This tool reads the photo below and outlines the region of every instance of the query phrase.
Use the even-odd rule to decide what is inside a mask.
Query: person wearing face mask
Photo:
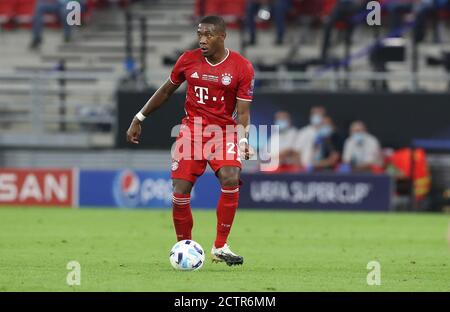
[[[361,121],[354,121],[350,127],[350,137],[344,142],[343,158],[343,162],[350,167],[352,171],[373,171],[374,168],[382,165],[382,154],[380,145],[377,139],[367,131],[365,124]]]
[[[298,152],[300,156],[300,163],[302,167],[308,170],[313,167],[314,159],[314,145],[320,128],[323,122],[326,112],[325,108],[321,106],[313,106],[310,111],[310,124],[300,129],[298,135],[297,139],[295,143],[295,148]]]
[[[272,135],[268,142],[268,150],[270,150],[270,159],[278,158],[278,168],[273,170],[277,172],[298,171],[300,167],[300,160],[299,153],[293,147],[298,135],[298,129],[292,125],[291,115],[286,111],[279,111],[275,113],[274,120],[274,124],[278,126],[279,132]],[[271,142],[276,139],[277,139],[279,143],[278,147],[271,150]]]
[[[329,170],[333,169],[337,166],[339,162],[342,149],[342,144],[341,139],[336,129],[332,119],[328,116],[325,116],[321,125],[318,131],[314,145],[314,157],[312,169],[315,171],[319,170]]]

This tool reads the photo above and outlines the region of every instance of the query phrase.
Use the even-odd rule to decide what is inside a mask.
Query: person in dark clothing
[[[324,33],[321,54],[322,61],[326,62],[328,59],[328,52],[330,44],[332,31],[335,24],[340,21],[344,21],[346,23],[345,38],[346,45],[351,46],[351,40],[355,25],[352,21],[352,17],[361,9],[363,8],[363,3],[366,1],[358,0],[338,0],[335,6],[330,14],[327,18],[324,25]]]
[[[67,17],[70,12],[67,6],[71,0],[37,0],[35,10],[33,18],[32,31],[32,40],[30,46],[31,49],[36,49],[41,45],[42,41],[42,35],[44,24],[44,16],[49,13],[57,15],[63,27],[64,39],[65,42],[69,42],[71,38],[71,34],[72,26],[68,24]],[[82,7],[85,3],[85,0],[76,0]]]
[[[415,20],[414,31],[414,42],[418,43],[422,42],[425,37],[426,31],[426,23],[428,18],[433,16],[433,14],[435,18],[439,9],[445,9],[450,10],[450,0],[421,0],[414,9]],[[435,41],[439,43],[440,39],[438,33],[436,20],[433,25],[434,29]]]
[[[340,160],[343,146],[343,141],[336,128],[330,116],[325,116],[323,120],[322,124],[319,129],[314,145],[314,156],[313,167],[314,171],[327,170],[333,170],[338,164]]]
[[[414,7],[414,2],[417,0],[389,0],[383,5],[388,13],[388,20],[389,20],[388,24],[390,37],[402,37],[402,27],[404,24],[403,17],[404,15],[412,12]]]
[[[250,37],[249,44],[252,45],[256,44],[256,25],[255,16],[257,16],[259,11],[272,12],[276,28],[276,35],[275,44],[282,44],[284,39],[285,29],[285,21],[286,15],[288,11],[292,4],[292,0],[248,0],[246,10],[246,26]]]

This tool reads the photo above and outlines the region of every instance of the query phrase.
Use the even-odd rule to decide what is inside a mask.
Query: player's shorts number
[[[236,154],[236,152],[234,150],[235,144],[233,143],[227,143],[227,153],[232,154]]]

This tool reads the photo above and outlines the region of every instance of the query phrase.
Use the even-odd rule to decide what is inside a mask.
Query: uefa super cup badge
[[[231,84],[232,77],[231,74],[225,73],[223,74],[222,75],[222,76],[221,80],[222,84],[227,86],[227,85]]]

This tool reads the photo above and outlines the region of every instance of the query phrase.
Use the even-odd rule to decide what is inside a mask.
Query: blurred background
[[[167,77],[178,57],[187,49],[196,49],[196,25],[203,15],[219,15],[224,17],[228,25],[226,45],[249,59],[255,67],[255,94],[252,106],[252,122],[255,126],[276,124],[280,127],[278,151],[269,151],[269,157],[278,157],[281,165],[266,172],[259,171],[261,159],[245,161],[240,206],[245,208],[398,211],[450,211],[450,0],[398,0],[370,1],[352,0],[99,0],[54,0],[0,0],[0,205],[92,207],[170,207],[171,197],[170,167],[171,132],[184,115],[184,84],[166,105],[146,120],[140,146],[129,146],[125,140],[125,133],[133,116]],[[193,197],[193,207],[215,208],[219,188],[213,173],[209,171],[200,180]],[[261,132],[251,134],[251,143],[262,151]],[[71,19],[75,25],[64,24],[64,19]]]

